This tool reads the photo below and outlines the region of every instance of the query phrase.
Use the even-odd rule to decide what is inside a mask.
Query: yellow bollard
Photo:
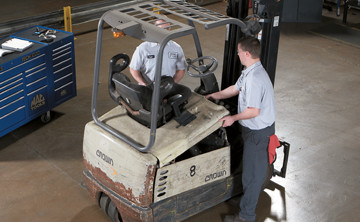
[[[63,7],[64,15],[64,23],[65,31],[70,32],[72,32],[72,28],[71,15],[71,7],[69,6],[65,6],[67,7]]]
[[[158,8],[153,8],[154,13],[159,14],[160,14],[160,11],[156,11],[160,9]]]

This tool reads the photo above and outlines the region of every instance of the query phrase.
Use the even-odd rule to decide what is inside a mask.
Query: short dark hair
[[[244,51],[248,51],[252,56],[252,58],[260,58],[261,49],[260,45],[260,41],[257,38],[248,36],[249,37],[245,37],[241,38],[238,42],[238,46],[240,43],[240,48]]]

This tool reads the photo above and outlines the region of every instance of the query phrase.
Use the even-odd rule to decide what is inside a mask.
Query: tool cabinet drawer
[[[55,84],[54,86],[55,90],[56,90],[69,83],[72,82],[73,78],[73,73],[70,73],[60,78],[55,80]]]
[[[44,76],[27,84],[26,85],[26,92],[29,94],[35,93],[33,92],[45,86],[47,86],[47,76]]]
[[[60,102],[65,99],[67,99],[72,96],[75,92],[74,91],[74,82],[70,82],[56,89],[55,90],[55,100],[56,102]]]
[[[17,88],[7,91],[6,94],[1,95],[0,100],[0,107],[2,107],[14,101],[23,96],[24,96],[24,89],[23,91],[22,87],[17,87]],[[7,96],[4,96],[5,95]]]
[[[13,76],[13,77],[5,79],[6,80],[0,81],[0,92],[4,90],[6,90],[6,88],[8,88],[16,82],[22,81],[22,77],[23,75],[22,73],[18,73],[18,74]]]
[[[4,113],[0,111],[0,132],[5,130],[14,125],[24,120],[25,120],[25,106],[23,105],[9,112],[5,113]]]
[[[69,59],[67,58],[72,58],[72,43],[70,42],[65,45],[61,47],[59,47],[53,50],[52,58],[53,62],[54,65],[59,63],[63,61]]]
[[[10,96],[20,91],[23,91],[23,83],[21,79],[18,81],[16,81],[12,83],[5,86],[4,87],[6,88],[2,89],[4,90],[0,89],[0,101],[1,101]]]
[[[15,110],[20,107],[24,104],[24,96],[21,96],[21,97],[9,102],[4,104],[4,105],[0,107],[0,113],[5,114],[9,113]]]
[[[27,84],[40,78],[47,75],[47,68],[45,63],[41,63],[41,64],[34,67],[25,71],[25,78],[26,84]]]
[[[67,64],[67,65],[62,67],[62,68],[55,71],[54,72],[54,81],[56,81],[56,80],[61,78],[73,72],[73,69],[72,64]]]

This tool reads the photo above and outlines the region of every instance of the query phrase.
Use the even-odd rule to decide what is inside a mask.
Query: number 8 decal
[[[196,167],[197,166],[193,165],[190,167],[190,176],[192,177],[196,174],[195,169],[196,171]]]

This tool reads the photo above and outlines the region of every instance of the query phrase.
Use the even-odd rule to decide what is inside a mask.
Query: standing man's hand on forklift
[[[223,121],[222,127],[227,127],[232,125],[235,121],[234,117],[230,115],[229,115],[227,116],[226,116],[219,120],[221,122]]]
[[[208,100],[214,102],[215,103],[218,101],[213,97],[213,93],[211,94],[209,94],[205,96],[206,100],[207,98]]]
[[[209,94],[204,97],[207,99],[211,99],[212,98],[212,94]]]

